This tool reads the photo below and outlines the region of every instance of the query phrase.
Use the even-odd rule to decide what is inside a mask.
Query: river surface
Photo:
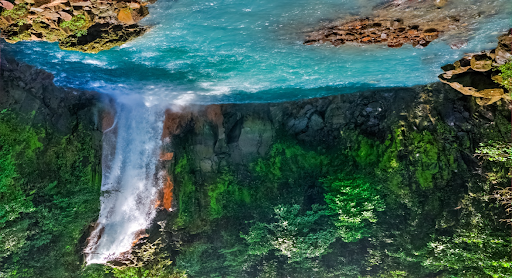
[[[511,0],[497,0],[493,1],[469,0],[449,1],[442,11],[480,14],[482,10],[484,15],[470,23],[464,35],[468,45],[458,50],[450,49],[450,38],[442,38],[423,49],[406,45],[398,50],[379,45],[360,47],[347,45],[337,48],[330,45],[303,45],[306,31],[314,29],[322,23],[347,16],[366,16],[371,14],[372,10],[387,1],[365,0],[253,0],[225,1],[183,0],[176,1],[161,0],[150,6],[150,15],[141,22],[153,27],[148,33],[125,45],[97,54],[89,54],[59,50],[57,43],[23,42],[4,46],[4,52],[55,74],[57,84],[61,85],[98,91],[111,94],[140,94],[146,96],[146,100],[160,103],[164,101],[205,103],[220,102],[257,102],[285,100],[352,92],[377,87],[409,86],[434,82],[440,73],[440,66],[457,60],[466,52],[495,48],[497,37],[511,26],[512,4]]]

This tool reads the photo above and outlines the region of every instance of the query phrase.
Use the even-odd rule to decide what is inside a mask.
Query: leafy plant
[[[261,256],[268,254],[270,250],[274,249],[281,255],[287,257],[289,262],[301,261],[307,258],[316,258],[327,253],[329,245],[335,241],[336,237],[336,232],[332,229],[335,227],[329,226],[328,213],[323,206],[313,205],[311,210],[301,213],[301,209],[299,205],[285,206],[280,205],[274,208],[274,216],[275,222],[269,223],[255,223],[250,229],[249,233],[240,235],[246,240],[249,245],[249,254]]]
[[[512,160],[512,144],[508,143],[490,141],[486,144],[480,142],[480,147],[476,151],[476,156],[484,158],[490,161],[504,162]]]
[[[507,64],[501,65],[498,69],[502,72],[498,75],[501,77],[501,85],[503,85],[511,94],[512,92],[512,62],[505,63]]]
[[[342,240],[346,242],[353,242],[370,235],[371,229],[371,225],[377,221],[376,212],[383,211],[385,207],[383,202],[378,195],[378,186],[367,181],[365,178],[356,176],[349,178],[343,175],[339,175],[322,180],[326,189],[325,200],[329,208],[330,213],[335,217],[334,223],[337,228],[337,233]]]

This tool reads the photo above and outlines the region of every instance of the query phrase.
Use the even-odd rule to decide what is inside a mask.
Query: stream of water
[[[323,22],[350,15],[369,15],[373,7],[387,1],[379,0],[296,0],[292,1],[258,0],[182,0],[176,1],[161,0],[150,6],[150,15],[141,22],[153,27],[148,33],[123,46],[95,54],[59,50],[57,43],[24,42],[3,46],[6,53],[54,73],[57,84],[103,92],[115,91],[119,94],[139,94],[153,98],[158,102],[181,100],[194,103],[274,101],[313,97],[332,94],[348,93],[376,87],[409,86],[437,81],[441,66],[459,59],[465,53],[495,48],[497,36],[509,28],[512,9],[511,0],[471,0],[449,1],[443,10],[453,14],[474,14],[476,19],[470,23],[464,35],[469,44],[461,49],[450,49],[451,38],[442,38],[422,49],[406,45],[398,50],[376,45],[361,47],[348,45],[338,48],[328,45],[303,46],[306,30],[311,30]],[[477,18],[480,13],[485,15]]]
[[[163,122],[163,111],[156,106],[148,107],[139,96],[122,98],[117,101],[114,126],[104,131],[102,166],[103,164],[101,209],[96,228],[89,239],[89,244],[85,251],[88,263],[103,263],[111,259],[122,257],[124,252],[130,250],[133,243],[138,237],[144,235],[144,229],[149,225],[155,214],[155,204],[157,193],[161,189],[162,183],[156,170],[157,158],[159,154]]]

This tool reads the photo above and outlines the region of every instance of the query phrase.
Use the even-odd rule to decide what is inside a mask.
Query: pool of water
[[[434,82],[441,71],[440,66],[458,59],[466,52],[472,52],[495,47],[498,35],[510,28],[512,11],[510,0],[481,1],[467,0],[460,1],[446,8],[469,7],[477,11],[485,5],[494,7],[500,12],[496,15],[484,17],[474,22],[467,33],[468,45],[460,50],[450,49],[450,38],[441,39],[422,49],[406,45],[398,50],[376,45],[362,47],[352,46],[335,47],[328,45],[302,45],[306,31],[324,22],[346,16],[369,15],[374,7],[386,1],[366,0],[222,0],[216,1],[194,0],[182,0],[176,1],[160,0],[150,7],[150,14],[142,23],[153,27],[148,33],[125,45],[95,54],[89,54],[59,50],[57,43],[25,42],[3,45],[3,52],[53,73],[59,85],[99,91],[112,94],[143,94],[148,101],[170,101],[202,103],[223,102],[274,101],[352,92],[377,87],[409,86]]]

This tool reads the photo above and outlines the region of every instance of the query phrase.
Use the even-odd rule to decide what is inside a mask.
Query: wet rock
[[[493,61],[493,59],[486,54],[480,54],[478,55],[474,55],[471,57],[470,64],[472,69],[476,71],[486,72],[492,69]]]
[[[509,35],[499,37],[499,44],[497,49],[480,53],[473,54],[469,54],[462,59],[454,63],[442,67],[444,73],[439,76],[439,79],[453,88],[466,95],[477,97],[477,103],[481,105],[488,105],[503,99],[510,100],[511,98],[506,89],[501,84],[503,81],[494,67],[504,64],[509,60],[504,58],[510,56],[502,52],[510,50],[512,40]]]
[[[132,17],[131,12],[132,11],[128,8],[124,8],[126,9],[121,9],[118,14],[118,20],[123,23],[129,25],[134,24],[135,22]]]
[[[310,120],[309,126],[314,130],[319,130],[323,128],[324,126],[324,122],[322,118],[317,114],[313,114]]]
[[[353,17],[343,18],[330,22],[307,33],[304,44],[308,45],[329,43],[337,47],[347,44],[363,45],[370,44],[382,44],[392,48],[398,48],[407,43],[419,48],[427,47],[431,42],[438,39],[441,35],[458,39],[450,45],[454,48],[460,48],[466,45],[464,37],[468,33],[467,27],[479,20],[481,17],[496,14],[496,7],[492,5],[484,5],[478,6],[482,11],[479,17],[473,17],[475,6],[464,4],[455,8],[445,9],[444,7],[448,4],[448,0],[431,0],[429,1],[394,1],[375,7],[372,14],[364,18],[357,18]]]
[[[330,26],[325,29],[321,29],[317,31],[310,33],[304,43],[305,44],[325,43],[329,42],[336,46],[339,46],[346,43],[367,44],[386,44],[392,48],[398,48],[406,44],[411,44],[415,47],[426,47],[432,41],[439,37],[440,32],[435,29],[430,28],[425,30],[417,25],[404,26],[401,19],[384,19],[380,18],[374,19],[369,19],[365,18],[347,22],[334,26]],[[333,33],[329,30],[336,29]]]
[[[15,6],[11,3],[7,1],[0,1],[0,6],[6,9],[7,10],[12,10],[14,7]]]

